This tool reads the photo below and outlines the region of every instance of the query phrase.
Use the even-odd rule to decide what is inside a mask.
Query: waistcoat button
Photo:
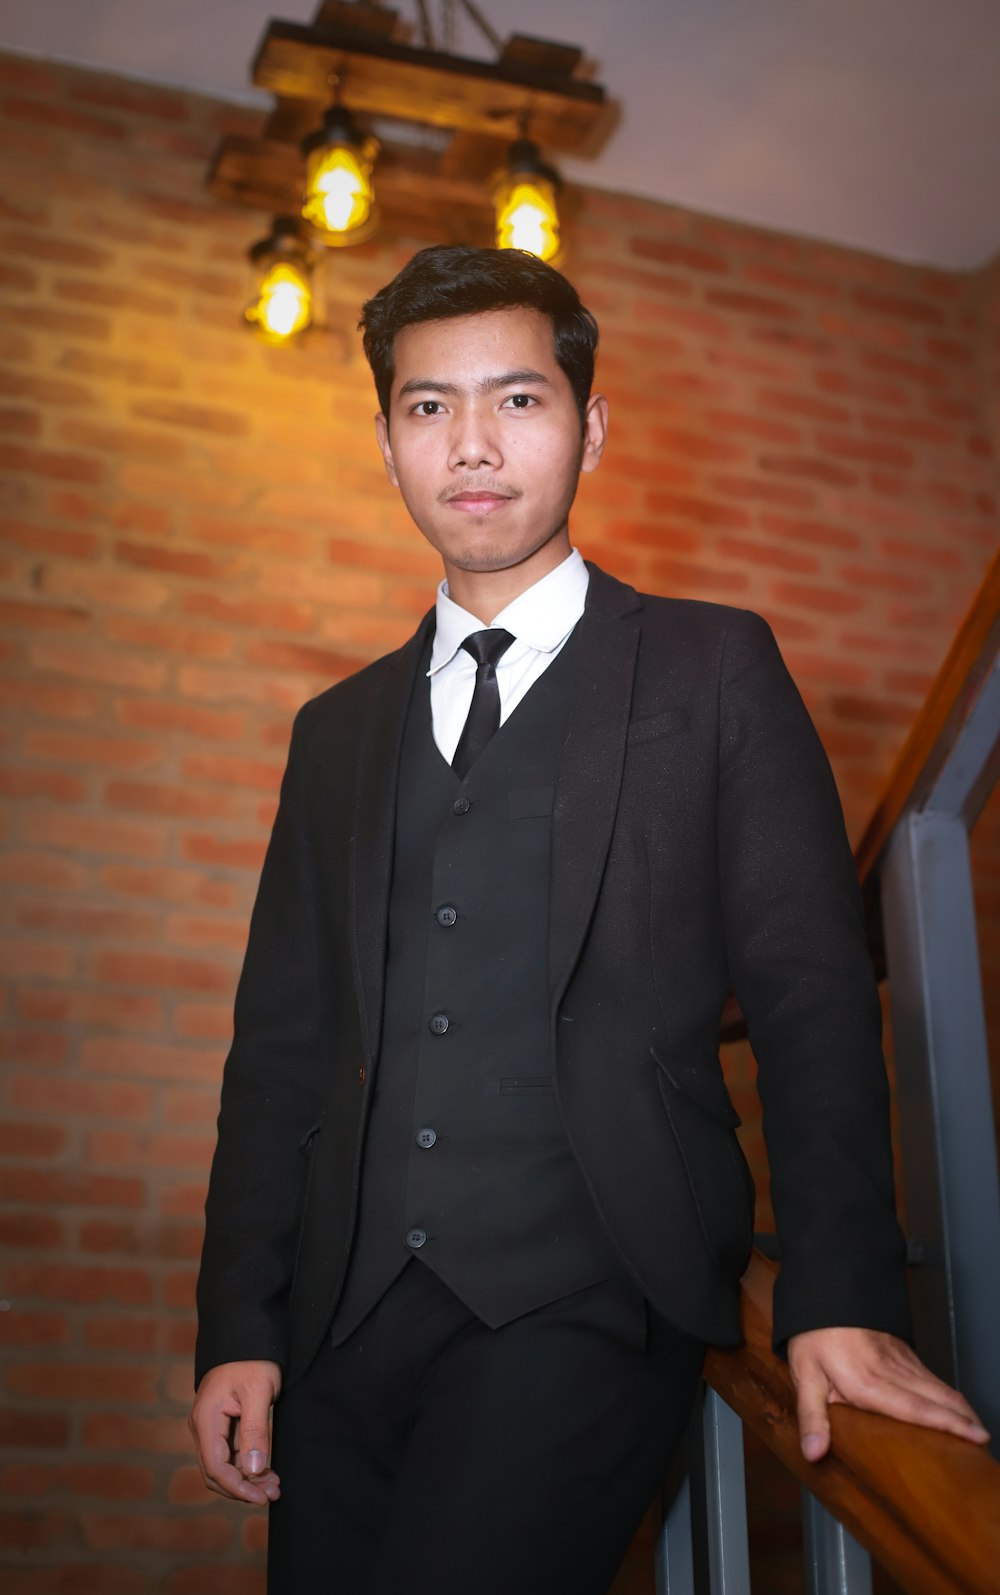
[[[435,1130],[430,1127],[423,1127],[417,1132],[416,1139],[418,1145],[423,1148],[430,1148],[435,1144],[437,1137]]]
[[[414,1228],[409,1231],[406,1236],[406,1245],[415,1251],[424,1245],[427,1239],[427,1235],[425,1231],[419,1228]]]
[[[436,916],[437,923],[443,927],[448,927],[452,926],[456,923],[458,915],[454,907],[450,906],[443,906],[437,911]]]
[[[429,1022],[429,1027],[432,1033],[439,1035],[446,1033],[449,1028],[449,1019],[445,1014],[439,1013],[432,1016]]]
[[[453,813],[460,816],[467,814],[471,806],[470,800],[465,797],[458,797],[453,804]]]

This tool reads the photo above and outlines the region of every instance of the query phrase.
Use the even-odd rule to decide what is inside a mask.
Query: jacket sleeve
[[[736,611],[727,634],[720,677],[719,862],[727,953],[734,992],[742,1008],[756,1061],[781,1259],[774,1304],[774,1344],[779,1350],[795,1332],[851,1324],[910,1336],[905,1270],[905,1242],[895,1217],[887,1082],[881,1044],[881,1011],[874,971],[868,954],[858,880],[835,783],[824,749],[765,620],[749,611]]]
[[[324,978],[326,933],[315,864],[304,817],[308,758],[304,725],[309,706],[296,718],[277,811],[251,919],[248,944],[235,1002],[234,1037],[224,1070],[218,1134],[206,1205],[206,1230],[197,1290],[199,1324],[196,1354],[196,1383],[210,1366],[229,1360],[266,1359],[286,1363],[286,1312],[308,1169],[308,1138],[323,1113],[325,1080],[329,1079],[330,981]]]

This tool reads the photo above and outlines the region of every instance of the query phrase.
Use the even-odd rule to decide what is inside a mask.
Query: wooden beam
[[[268,26],[253,67],[253,83],[278,95],[329,103],[334,81],[339,83],[344,103],[352,110],[506,138],[518,137],[527,120],[528,133],[548,151],[576,152],[585,144],[591,149],[597,128],[610,118],[602,86],[554,73],[529,60],[487,62],[426,50],[328,27],[319,30],[274,20]]]
[[[382,217],[382,232],[426,234],[428,241],[446,240],[490,244],[493,238],[493,208],[487,187],[478,181],[442,171],[442,155],[409,147],[383,145],[376,175],[376,194]],[[296,144],[232,134],[222,141],[210,171],[207,188],[217,199],[267,213],[296,213],[301,203],[305,179],[305,159]]]

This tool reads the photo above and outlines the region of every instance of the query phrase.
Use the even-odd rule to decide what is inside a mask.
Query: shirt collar
[[[529,649],[550,654],[565,640],[584,612],[589,573],[580,553],[574,548],[564,561],[522,593],[494,618],[490,626],[510,631],[517,640],[500,663],[510,663]],[[466,637],[484,628],[481,620],[464,609],[449,596],[447,582],[443,580],[438,587],[436,602],[436,627],[428,675],[433,675],[454,659]]]

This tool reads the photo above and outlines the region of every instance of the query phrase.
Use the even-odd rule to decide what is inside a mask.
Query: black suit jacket
[[[737,1282],[751,1247],[753,1201],[718,1058],[719,1013],[731,986],[742,1006],[757,1062],[782,1262],[776,1297],[775,1339],[826,1324],[857,1324],[907,1334],[903,1240],[895,1220],[879,998],[866,944],[854,864],[829,763],[765,620],[751,612],[704,602],[643,596],[592,566],[573,695],[562,748],[552,822],[549,958],[554,1074],[564,1126],[599,1213],[626,1266],[659,1310],[686,1330],[718,1343],[738,1339]],[[200,1280],[197,1372],[232,1359],[273,1358],[293,1380],[317,1351],[344,1280],[356,1208],[366,1119],[379,1053],[397,766],[404,718],[432,611],[409,643],[308,703],[296,718],[279,807],[254,909],[224,1083]]]

